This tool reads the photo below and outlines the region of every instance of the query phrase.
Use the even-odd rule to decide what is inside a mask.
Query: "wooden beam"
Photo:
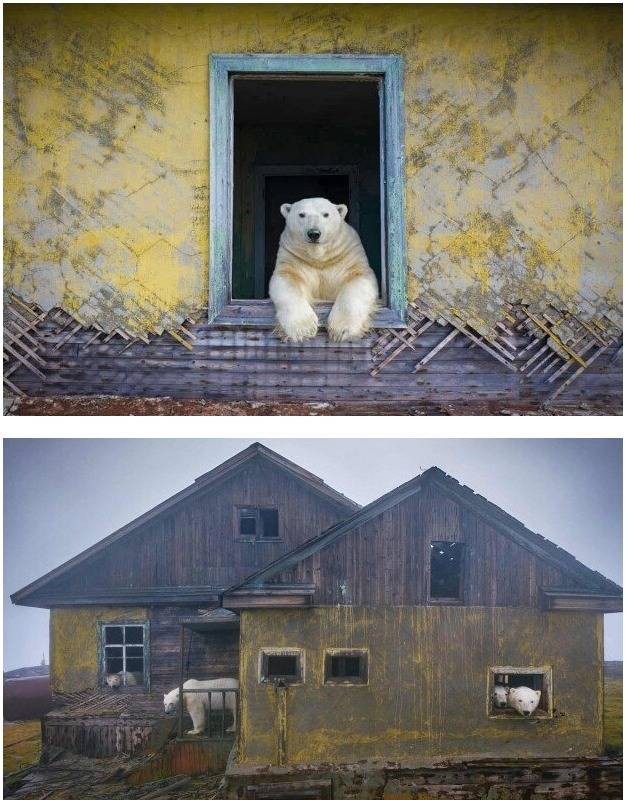
[[[623,602],[622,597],[609,595],[581,594],[556,594],[543,592],[546,610],[567,611],[579,611],[608,613],[623,612]]]
[[[311,606],[311,594],[288,594],[282,595],[258,593],[254,594],[250,593],[239,593],[237,594],[223,596],[223,606],[226,608],[245,608],[260,607],[265,608],[298,607]]]

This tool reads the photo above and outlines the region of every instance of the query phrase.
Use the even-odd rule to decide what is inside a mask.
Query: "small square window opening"
[[[294,684],[303,682],[303,656],[302,651],[290,649],[276,649],[274,650],[262,650],[260,654],[259,667],[259,683],[269,683]]]
[[[248,540],[278,540],[280,537],[279,524],[279,514],[278,509],[274,508],[250,507],[240,507],[238,510],[238,537]]]
[[[364,651],[342,650],[330,650],[325,653],[324,674],[324,683],[329,684],[366,684],[368,680],[368,653]]]
[[[524,667],[492,667],[489,674],[488,715],[493,718],[505,717],[510,718],[552,718],[553,708],[551,668],[547,667],[542,668]],[[537,707],[525,716],[521,707],[515,707],[515,703],[510,699],[510,690],[522,688],[523,686],[533,692],[540,691],[540,696]]]
[[[453,541],[435,541],[430,543],[430,598],[436,600],[460,600],[462,596],[462,581],[464,554],[464,548],[462,543]]]

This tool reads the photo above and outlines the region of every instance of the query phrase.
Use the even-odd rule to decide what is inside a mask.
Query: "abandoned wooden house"
[[[616,414],[622,404],[621,205],[621,18],[619,6],[546,4],[525,15],[505,4],[483,5],[323,5],[126,5],[113,14],[101,5],[16,4],[5,9],[6,275],[4,384],[11,392],[30,396],[111,395],[258,401],[312,401],[474,409],[534,409],[546,402]],[[316,337],[297,344],[280,341],[267,289],[283,224],[280,203],[321,196],[345,205],[378,279],[380,307],[368,336],[353,342],[330,342],[324,326],[329,304],[317,305],[321,328]]]
[[[436,759],[583,759],[598,756],[602,751],[603,614],[622,610],[622,589],[435,467],[361,508],[315,476],[257,443],[196,480],[194,484],[12,596],[13,603],[50,608],[51,688],[66,703],[45,717],[44,742],[95,756],[169,747],[179,769],[222,769],[234,744],[227,770],[232,791],[261,792],[269,774],[292,775],[304,765],[339,764],[376,759],[406,766]],[[225,692],[211,692],[204,735],[186,736],[182,707],[174,720],[164,714],[163,695],[191,678],[200,679],[239,678],[240,689],[229,690],[238,706],[235,734]],[[530,717],[494,703],[493,687],[526,687],[540,692],[540,702]],[[122,686],[111,690],[105,679],[119,673]]]

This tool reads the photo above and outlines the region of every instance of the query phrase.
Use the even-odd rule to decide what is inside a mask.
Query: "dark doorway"
[[[232,299],[263,299],[267,297],[268,285],[275,263],[279,238],[284,226],[279,205],[309,197],[325,197],[336,203],[345,203],[349,210],[347,220],[359,233],[370,263],[380,281],[382,269],[380,178],[379,79],[351,79],[335,77],[282,79],[260,76],[234,79],[234,153]]]
[[[344,204],[352,208],[348,175],[312,175],[266,176],[264,180],[264,199],[265,235],[264,262],[255,264],[257,277],[263,276],[261,289],[263,298],[268,295],[268,285],[272,270],[266,267],[275,264],[280,238],[285,221],[280,211],[281,204],[292,202],[294,198],[324,197],[336,204]],[[352,224],[349,211],[347,221]]]

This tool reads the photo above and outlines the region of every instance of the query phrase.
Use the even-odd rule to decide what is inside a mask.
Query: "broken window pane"
[[[296,678],[298,674],[298,660],[297,656],[291,655],[269,655],[267,659],[267,677],[272,678],[284,677],[291,678]]]
[[[262,538],[278,538],[279,534],[278,519],[278,509],[260,509],[260,512],[262,524]]]
[[[460,599],[463,556],[463,543],[448,541],[431,542],[430,549],[431,558],[430,593],[430,598],[455,599]]]

